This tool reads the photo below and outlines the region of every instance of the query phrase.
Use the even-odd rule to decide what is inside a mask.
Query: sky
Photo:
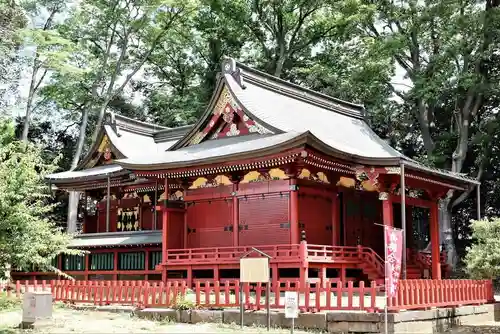
[[[25,114],[26,102],[28,97],[31,75],[31,68],[25,67],[22,73],[21,79],[19,83],[18,91],[20,99],[20,103],[11,108],[11,114],[14,118]],[[397,64],[395,74],[392,81],[396,89],[403,91],[408,90],[411,84],[410,80],[404,78],[405,70],[398,65]],[[129,97],[133,104],[140,106],[145,97],[139,92],[134,92],[129,85],[124,92],[125,96]],[[45,9],[42,9],[38,15],[32,19],[30,25],[40,26],[44,24],[49,14]],[[20,51],[22,57],[31,58],[34,52],[34,46],[27,45]],[[144,70],[140,70],[134,77],[135,80],[147,80],[144,75]],[[64,20],[68,13],[66,12],[55,17],[56,22]],[[53,115],[45,116],[40,119],[44,119],[57,117],[57,113],[50,113]],[[54,120],[63,127],[67,125],[61,120]],[[51,79],[49,74],[44,81],[46,82]],[[70,6],[74,6],[78,1],[71,3]],[[394,96],[395,100],[400,97]],[[121,83],[118,82],[116,86],[117,86]]]

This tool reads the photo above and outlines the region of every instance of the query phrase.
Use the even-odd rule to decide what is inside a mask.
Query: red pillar
[[[433,279],[441,279],[440,249],[439,231],[438,214],[439,216],[438,207],[438,202],[433,202],[430,208],[430,228],[431,248],[432,276]]]
[[[187,285],[189,289],[191,289],[193,288],[192,273],[192,268],[190,265],[187,269]]]
[[[168,239],[168,225],[169,213],[167,208],[168,196],[169,185],[167,177],[165,178],[165,199],[162,214],[162,263],[165,263],[167,258],[167,251],[168,247],[167,243]],[[164,265],[162,271],[162,282],[166,282],[167,278],[166,265]]]
[[[382,202],[383,220],[383,224],[389,226],[393,227],[394,226],[393,213],[393,209],[392,202],[391,198],[388,193],[383,192],[379,194],[379,198]]]
[[[186,249],[188,248],[188,206],[186,202],[185,204],[185,209],[183,219],[183,248]]]
[[[319,273],[322,290],[326,288],[327,276],[326,269],[327,269],[325,264],[322,264],[320,270],[320,275]]]
[[[299,250],[300,261],[299,274],[300,286],[302,290],[305,290],[307,281],[308,281],[308,261],[307,246],[307,242],[305,241],[300,241]]]
[[[290,244],[299,244],[300,242],[299,220],[298,205],[298,190],[297,181],[296,177],[290,177],[290,203],[289,210],[290,232]]]
[[[117,250],[116,249],[113,253],[113,258],[114,262],[113,267],[115,274],[113,274],[113,280],[118,280],[118,274],[117,274],[119,262],[119,255]]]
[[[150,252],[149,250],[145,250],[145,267],[144,267],[146,271],[150,270],[149,267],[150,266],[149,263]]]
[[[340,245],[340,219],[338,207],[338,194],[336,191],[333,193],[332,200],[331,215],[332,215],[331,219],[332,229],[332,246],[336,246]]]
[[[279,274],[279,269],[277,264],[273,264],[271,265],[272,273],[272,288],[276,288],[278,286]]]
[[[238,182],[237,180],[233,183],[232,206],[232,212],[233,242],[233,246],[236,247],[239,245],[239,201],[237,196],[238,188]]]
[[[413,207],[408,205],[406,208],[406,245],[407,249],[413,249],[413,217],[412,215]]]

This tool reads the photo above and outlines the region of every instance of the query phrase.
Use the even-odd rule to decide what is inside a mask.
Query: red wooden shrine
[[[441,278],[447,271],[440,250],[438,215],[438,200],[450,189],[465,190],[477,182],[464,176],[426,167],[402,155],[377,136],[365,122],[363,107],[327,96],[281,80],[226,58],[211,101],[196,124],[177,128],[167,128],[109,113],[97,140],[76,170],[49,175],[47,179],[55,188],[81,192],[82,229],[71,246],[91,251],[83,257],[61,255],[54,260],[57,267],[79,279],[98,280],[134,279],[141,280],[184,280],[190,287],[198,280],[238,279],[239,256],[255,247],[271,256],[271,273],[273,281],[297,280],[301,282],[362,281],[383,281],[383,225],[406,227],[406,278]],[[412,210],[421,210],[429,223],[426,232],[431,251],[423,251],[414,240]],[[50,274],[34,270],[15,273],[18,278],[34,277],[45,280]],[[69,225],[71,232],[78,228]]]

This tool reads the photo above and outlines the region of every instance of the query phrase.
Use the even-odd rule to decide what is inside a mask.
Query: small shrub
[[[196,303],[192,301],[187,299],[180,294],[178,294],[175,299],[175,302],[173,306],[172,304],[172,308],[178,310],[189,310],[198,309],[199,307]]]
[[[21,300],[17,298],[14,296],[7,296],[7,294],[2,292],[0,292],[0,311],[12,310],[21,306]]]
[[[494,218],[477,221],[472,221],[471,227],[472,231],[473,244],[469,247],[467,247],[467,253],[464,260],[467,274],[472,278],[477,279],[491,279],[500,275],[500,218]]]

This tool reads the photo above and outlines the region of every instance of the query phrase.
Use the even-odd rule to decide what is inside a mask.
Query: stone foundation
[[[388,325],[389,333],[395,334],[440,333],[447,330],[456,325],[500,320],[500,303],[478,306],[466,306],[455,308],[445,308],[422,311],[407,311],[388,315]],[[306,329],[331,333],[384,333],[384,314],[357,312],[328,312],[326,313],[301,313],[295,321],[295,328]],[[137,310],[133,313],[139,317],[155,320],[167,319],[175,322],[194,323],[206,322],[217,323],[240,324],[240,318],[239,309],[214,310],[181,310],[154,308],[149,308],[141,310]],[[244,315],[244,326],[250,326],[255,325],[266,326],[267,322],[266,311],[251,312],[247,311]],[[292,319],[285,319],[283,311],[271,311],[271,327],[290,328]]]

